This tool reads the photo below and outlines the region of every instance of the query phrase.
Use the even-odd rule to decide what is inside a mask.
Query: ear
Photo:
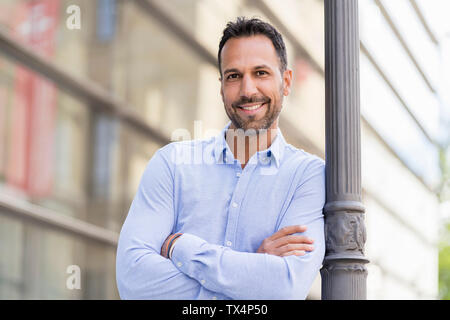
[[[221,78],[219,78],[220,84],[221,82],[220,88],[220,92],[222,99],[223,103],[224,102],[224,98],[223,87],[223,83]]]
[[[284,96],[288,96],[290,93],[292,81],[293,75],[292,70],[288,69],[286,69],[283,74],[283,94]]]

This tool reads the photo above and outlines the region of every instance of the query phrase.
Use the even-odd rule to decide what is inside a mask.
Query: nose
[[[247,75],[244,75],[241,82],[240,92],[240,96],[242,97],[246,97],[250,98],[254,95],[258,93],[258,91],[255,83],[251,76]]]

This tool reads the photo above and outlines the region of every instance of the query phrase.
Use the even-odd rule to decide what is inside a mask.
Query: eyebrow
[[[239,70],[235,68],[230,68],[232,69],[227,69],[224,71],[224,75],[225,74],[233,72],[238,72],[239,74]]]
[[[260,65],[257,66],[253,68],[255,69],[272,69],[270,67],[264,64]]]
[[[264,64],[256,66],[252,69],[256,70],[261,69],[271,69],[270,67]],[[241,72],[239,70],[235,68],[230,68],[232,69],[227,69],[224,71],[224,75],[228,73],[236,72],[239,73]]]

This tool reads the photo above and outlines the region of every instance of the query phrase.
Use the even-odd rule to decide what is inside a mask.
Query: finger
[[[302,244],[287,244],[287,245],[277,248],[277,250],[276,250],[278,255],[283,254],[287,252],[299,250],[302,251],[309,252],[314,250],[314,248],[312,245]]]
[[[293,235],[288,235],[274,240],[272,245],[276,248],[290,243],[295,244],[312,244],[314,241],[310,238],[305,236]]]
[[[281,257],[290,256],[290,255],[301,256],[305,255],[305,251],[299,250],[296,250],[292,251],[282,254]]]
[[[290,234],[297,233],[305,232],[307,228],[306,226],[302,225],[291,225],[293,226],[288,226],[284,227],[278,231],[273,234],[273,235],[269,237],[269,240],[273,241],[279,238]]]

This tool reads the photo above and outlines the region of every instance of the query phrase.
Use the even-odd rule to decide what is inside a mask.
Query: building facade
[[[171,141],[183,138],[203,138],[217,134],[228,121],[220,96],[216,56],[221,33],[227,22],[239,16],[259,17],[273,23],[284,36],[288,52],[288,66],[295,72],[292,93],[285,101],[280,120],[280,127],[288,143],[325,158],[324,31],[323,0],[286,0],[282,2],[266,0],[173,0],[169,1],[127,0],[0,0],[0,299],[118,299],[115,277],[115,249],[119,232],[147,162],[158,148]],[[441,116],[450,108],[441,102],[439,92],[440,42],[427,27],[427,20],[421,14],[425,1],[397,0],[395,5],[388,1],[360,0],[362,177],[367,232],[366,255],[369,260],[368,299],[437,299],[438,268],[437,237],[440,204],[436,194],[440,180],[439,149],[445,138]],[[79,268],[81,285],[76,289],[70,285],[73,267]],[[320,299],[320,278],[319,274],[308,298]]]

